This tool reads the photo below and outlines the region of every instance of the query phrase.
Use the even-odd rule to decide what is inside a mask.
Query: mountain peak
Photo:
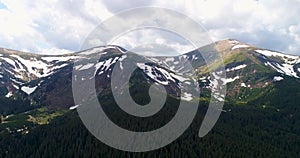
[[[237,49],[252,47],[255,47],[251,45],[240,41],[235,39],[225,39],[227,40],[222,40],[215,42],[216,48],[219,52],[226,52],[231,51]]]
[[[91,55],[101,53],[101,54],[105,54],[110,50],[114,50],[114,52],[119,53],[121,53],[122,54],[127,52],[127,50],[119,46],[115,45],[106,45],[104,46],[105,45],[101,46],[94,47],[84,50],[77,52],[81,55]]]

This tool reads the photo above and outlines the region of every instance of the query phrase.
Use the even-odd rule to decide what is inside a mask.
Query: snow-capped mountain
[[[219,42],[220,43],[228,42],[231,48],[232,53],[243,52],[241,51],[246,51],[251,54],[254,54],[257,59],[270,68],[283,75],[287,75],[292,77],[299,78],[300,74],[300,58],[299,56],[291,55],[284,54],[276,51],[268,50],[259,48],[240,42],[236,40],[229,40],[227,41],[223,41],[217,42],[217,46]],[[224,48],[223,47],[223,52],[227,52],[229,50],[224,50]]]
[[[91,76],[82,77],[77,79],[83,80],[96,77],[96,86],[108,89],[113,68],[117,65],[120,70],[124,69],[127,58],[135,58],[134,53],[128,51],[118,46],[111,45],[98,47],[93,48],[79,52],[65,55],[49,56],[26,53],[7,49],[0,49],[0,96],[9,98],[20,95],[31,98],[32,103],[66,108],[74,106],[72,95],[72,70],[81,71],[93,70]],[[228,87],[227,89],[228,97],[237,99],[243,101],[250,101],[259,97],[276,84],[287,79],[299,82],[300,74],[300,57],[269,50],[262,49],[236,40],[226,40],[217,42],[209,46],[214,46],[219,51],[223,58],[227,77],[224,82]],[[188,100],[196,99],[188,93],[189,89],[184,92],[179,91],[184,87],[189,86],[194,86],[192,82],[198,82],[190,78],[192,74],[186,66],[187,62],[191,63],[197,74],[196,78],[200,84],[201,91],[209,90],[213,87],[213,83],[210,79],[214,74],[210,74],[207,67],[213,65],[206,65],[205,61],[199,52],[206,50],[208,46],[193,51],[179,56],[169,57],[142,57],[146,62],[136,63],[138,80],[144,79],[147,84],[157,83],[165,87],[169,94]],[[101,58],[95,62],[73,65],[75,61],[85,60],[100,54]],[[217,69],[220,63],[216,61],[213,67]]]
[[[70,64],[73,60],[79,57],[75,55],[53,56],[37,55],[35,54],[27,53],[6,49],[0,49],[0,86],[5,87],[7,93],[6,96],[8,97],[20,90],[28,94],[29,95],[34,92],[34,91],[41,82],[34,86],[26,86],[27,83],[36,80],[50,76],[61,69]]]

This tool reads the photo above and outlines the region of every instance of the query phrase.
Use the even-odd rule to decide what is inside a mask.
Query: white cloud
[[[132,30],[132,31],[122,35],[112,41],[111,40],[111,44],[116,45],[120,45],[126,49],[128,50],[139,51],[136,53],[139,53],[145,55],[168,55],[166,56],[175,55],[186,53],[195,49],[191,44],[182,37],[181,37],[174,33],[170,32],[157,28],[156,29],[152,28],[147,28],[149,29],[144,29]],[[148,54],[144,53],[147,52]]]
[[[203,25],[209,32],[213,40],[218,40],[228,38],[235,38],[248,43],[262,47],[300,55],[300,47],[298,45],[299,32],[292,32],[288,29],[292,26],[299,26],[300,21],[295,19],[300,15],[300,0],[288,0],[280,1],[266,0],[262,1],[254,0],[250,0],[236,1],[232,0],[222,1],[216,0],[182,1],[175,1],[171,3],[167,1],[163,2],[157,0],[156,5],[161,6],[180,11],[201,22]]]
[[[45,1],[37,1],[33,2],[29,0],[17,1],[19,0],[3,0],[1,1],[8,9],[0,9],[0,20],[3,22],[0,31],[0,44],[5,47],[22,50],[28,50],[32,52],[36,52],[49,49],[48,53],[54,50],[53,49],[59,50],[60,48],[64,53],[64,50],[70,50],[75,51],[79,49],[81,43],[90,31],[94,29],[97,24],[101,22],[101,18],[107,18],[112,15],[98,1],[89,0],[85,1],[59,1],[55,0]],[[97,12],[97,8],[101,8],[101,10]]]
[[[73,53],[72,51],[64,49],[52,48],[48,49],[44,49],[40,48],[37,52],[37,53],[45,55],[55,55],[68,54]]]
[[[198,0],[184,1],[178,0],[170,1],[152,0],[130,1],[125,2],[118,0],[90,0],[82,1],[68,0],[64,1],[54,0],[45,1],[15,0],[0,0],[5,7],[0,8],[0,19],[1,23],[0,36],[0,46],[20,50],[26,50],[38,53],[67,52],[63,50],[74,51],[79,49],[81,44],[91,31],[104,20],[108,18],[114,14],[127,9],[144,6],[157,6],[172,9],[187,15],[196,20],[207,29],[213,40],[218,40],[228,38],[235,38],[245,42],[265,48],[282,51],[286,53],[296,54],[300,55],[300,22],[297,18],[300,13],[300,1],[296,0],[285,0],[281,1],[267,0],[262,1],[254,0],[247,0],[239,1],[229,0],[225,1],[215,0]],[[118,43],[131,48],[141,44],[142,40],[144,44],[149,43],[161,45],[167,44],[183,52],[191,48],[190,46],[177,40],[169,41],[165,35],[154,34],[146,31],[145,33],[139,33],[119,39]],[[94,44],[102,43],[96,39],[92,43]]]

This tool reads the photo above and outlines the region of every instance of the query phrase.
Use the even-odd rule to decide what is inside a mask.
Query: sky
[[[160,0],[98,0],[49,0],[45,1],[31,0],[0,0],[0,47],[41,54],[63,54],[80,50],[82,44],[93,30],[103,22],[117,14],[123,11],[138,7],[144,7],[149,6],[167,8],[181,13],[193,19],[206,29],[212,41],[216,41],[226,39],[234,39],[263,48],[280,51],[289,54],[300,55],[300,0],[245,0],[241,1],[235,0],[168,0],[164,1]],[[140,43],[150,43],[155,46],[167,45],[171,45],[173,49],[177,49],[181,52],[189,51],[191,48],[185,43],[175,39],[172,35],[158,31],[154,33],[150,30],[141,30],[134,32],[130,32],[114,42],[127,49],[133,49],[136,47],[140,47]]]

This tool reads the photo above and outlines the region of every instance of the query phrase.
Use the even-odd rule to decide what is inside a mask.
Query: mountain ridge
[[[280,82],[289,76],[298,79],[300,75],[300,56],[287,55],[277,52],[259,48],[233,39],[219,41],[190,52],[178,56],[156,57],[147,57],[147,59],[155,65],[143,64],[145,65],[137,64],[137,66],[142,72],[147,82],[154,82],[169,87],[170,92],[175,95],[179,95],[178,89],[181,83],[189,83],[184,80],[191,74],[181,74],[184,61],[188,61],[192,64],[196,71],[202,91],[209,90],[212,88],[213,84],[210,80],[210,74],[208,70],[210,66],[217,68],[221,63],[217,62],[213,63],[215,65],[205,65],[205,61],[201,55],[201,51],[207,47],[214,45],[222,57],[226,72],[227,78],[223,80],[229,87],[228,95],[232,98],[238,99],[250,94],[244,94],[240,91],[246,91],[249,93],[247,89],[257,91],[261,88],[265,88],[271,85],[275,82]],[[23,52],[0,48],[0,88],[2,96],[9,98],[15,95],[20,95],[26,98],[31,98],[34,102],[38,102],[43,98],[48,101],[38,104],[67,107],[75,106],[72,100],[71,86],[72,68],[83,70],[88,69],[93,69],[102,82],[107,84],[111,74],[111,70],[117,62],[122,62],[120,58],[126,58],[129,54],[125,49],[119,46],[110,45],[108,46],[101,46],[95,47],[74,53],[61,55],[42,55],[26,53],[22,54]],[[99,59],[98,63],[91,63],[84,65],[73,66],[74,61],[94,54],[104,57]],[[67,94],[66,101],[57,101],[63,94]],[[254,96],[249,95],[249,99],[243,99],[248,101],[252,100]],[[152,75],[153,73],[159,76]]]
[[[151,99],[148,93],[149,87],[154,84],[158,84],[164,87],[168,93],[166,103],[159,113],[149,118],[139,118],[133,117],[120,109],[114,99],[111,86],[112,72],[115,68],[121,70],[126,66],[127,58],[139,59],[141,56],[128,52],[124,49],[113,46],[92,48],[76,53],[78,55],[41,57],[18,54],[8,54],[0,55],[0,110],[1,117],[0,134],[0,156],[5,157],[52,157],[56,155],[63,157],[108,157],[154,157],[161,154],[168,158],[180,155],[184,157],[247,157],[299,157],[300,109],[300,69],[299,57],[287,55],[245,44],[232,39],[217,42],[216,46],[223,57],[223,62],[215,61],[210,65],[205,64],[205,60],[201,56],[201,51],[206,51],[214,44],[187,53],[179,56],[157,57],[145,57],[145,62],[132,63],[137,67],[130,77],[130,94],[134,101],[142,106],[147,104]],[[167,123],[175,115],[180,101],[199,103],[197,115],[190,127],[180,138],[164,148],[144,153],[131,153],[119,151],[100,142],[85,128],[75,109],[82,105],[75,105],[72,90],[72,79],[84,80],[95,79],[95,87],[98,98],[105,113],[112,121],[121,127],[134,131],[147,131],[155,129]],[[210,133],[202,138],[198,138],[199,128],[207,110],[211,97],[212,88],[216,86],[213,77],[218,77],[219,66],[224,66],[227,78],[221,78],[227,89],[223,108],[215,109],[221,112],[220,118]],[[200,96],[188,95],[191,93],[182,94],[180,90],[185,88],[181,84],[191,84],[188,79],[192,73],[184,71],[184,62],[189,62],[195,70],[194,77],[199,85]],[[48,66],[44,69],[36,69],[29,61]],[[81,72],[91,72],[85,76],[76,76],[71,73],[75,70]],[[74,64],[74,60],[81,60],[77,56],[85,57],[82,62]],[[97,60],[87,60],[98,56],[102,56]],[[24,76],[20,76],[21,70],[25,72]],[[127,71],[120,71],[120,77]],[[155,95],[160,95],[156,88]],[[84,93],[91,93],[80,89]],[[211,69],[216,71],[210,73]]]

